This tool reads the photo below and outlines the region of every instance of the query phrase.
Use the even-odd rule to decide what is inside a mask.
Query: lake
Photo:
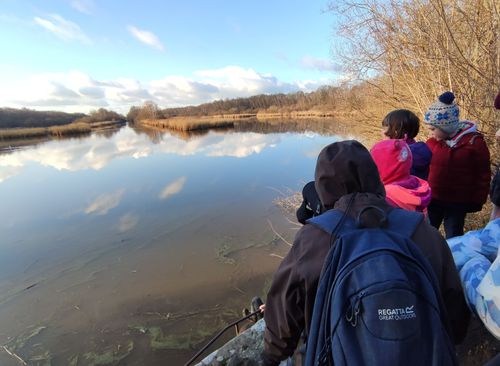
[[[31,365],[90,365],[94,364],[147,365],[181,365],[212,336],[229,322],[238,318],[253,296],[265,297],[273,272],[290,247],[278,235],[291,242],[299,227],[292,211],[284,211],[273,200],[299,191],[306,182],[313,179],[316,159],[321,147],[349,136],[331,121],[319,123],[243,124],[226,131],[209,131],[201,134],[171,133],[126,127],[81,138],[40,142],[36,145],[4,149],[0,155],[0,342]],[[19,364],[13,357],[1,352],[0,365]],[[223,341],[235,334],[229,331]]]

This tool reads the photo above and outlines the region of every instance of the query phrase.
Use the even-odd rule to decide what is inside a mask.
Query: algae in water
[[[16,351],[24,347],[27,342],[34,337],[41,333],[47,327],[43,326],[40,326],[27,333],[23,334],[22,334],[14,338],[5,345],[9,348],[16,350]]]
[[[83,356],[87,361],[89,366],[112,365],[116,364],[120,361],[127,357],[132,351],[134,347],[133,341],[129,341],[125,348],[120,349],[120,347],[116,350],[111,349],[104,352],[105,353],[89,352],[85,353]]]
[[[150,338],[150,345],[151,349],[156,350],[168,349],[187,350],[191,349],[212,334],[212,332],[206,330],[200,329],[190,331],[188,334],[165,335],[159,326],[135,326],[130,329],[136,330],[143,334],[148,334]]]

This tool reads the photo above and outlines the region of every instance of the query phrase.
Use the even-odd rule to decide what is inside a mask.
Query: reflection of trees
[[[195,137],[200,137],[208,134],[211,129],[193,130],[187,131],[157,128],[153,127],[139,126],[134,124],[129,126],[139,135],[143,134],[147,136],[153,144],[157,144],[162,141],[166,132],[170,136],[174,136],[184,141],[188,141]],[[214,130],[223,132],[233,130],[233,128],[221,128],[219,127]]]
[[[120,131],[121,127],[115,128],[117,127],[112,127],[114,128],[107,128],[99,130],[95,132],[98,135],[103,136],[107,138],[110,138]]]
[[[251,132],[263,134],[284,133],[290,132],[297,133],[313,132],[323,136],[330,136],[335,135],[344,138],[348,138],[357,139],[367,146],[370,146],[380,139],[380,131],[373,123],[369,124],[363,123],[353,120],[326,118],[315,118],[307,119],[303,118],[284,120],[275,119],[265,120],[259,120],[255,118],[242,121],[235,121],[233,128],[217,128],[212,130],[219,132],[226,132],[230,131],[242,133]],[[163,141],[165,137],[173,136],[187,142],[196,137],[207,135],[211,129],[187,131],[180,131],[134,124],[128,125],[138,134],[146,135],[153,144],[159,144]]]
[[[14,152],[21,147],[26,146],[36,146],[41,143],[44,142],[48,141],[48,138],[44,137],[45,138],[38,138],[26,140],[16,140],[8,141],[0,140],[0,155],[7,154]]]
[[[150,141],[154,144],[159,144],[163,139],[164,132],[158,129],[145,127],[134,124],[130,124],[129,127],[135,131],[138,135],[144,135],[148,137]]]
[[[40,137],[27,138],[8,140],[0,140],[0,154],[8,153],[20,147],[25,146],[35,146],[40,143],[45,142],[51,140],[82,140],[88,138],[89,134],[85,133],[80,135],[56,135]],[[107,138],[111,138],[126,124],[116,123],[110,127],[100,128],[96,130],[92,130],[91,132]]]
[[[249,121],[241,121],[236,124],[234,130],[240,132],[255,132],[264,134],[271,133],[280,133],[293,132],[297,133],[312,132],[325,136],[329,136],[334,135],[358,139],[369,146],[380,139],[380,131],[372,124],[359,123],[353,120],[335,119],[326,118],[320,119],[301,119],[258,121],[257,120]]]
[[[346,131],[347,125],[332,119],[301,119],[294,120],[273,120],[261,121],[257,120],[245,121],[241,121],[236,124],[234,130],[240,132],[254,132],[266,134],[267,133],[280,133],[293,132],[302,133],[308,131],[314,132],[322,135],[345,134],[350,131]]]
[[[170,135],[175,136],[185,141],[188,141],[195,137],[200,137],[208,134],[210,130],[204,129],[206,130],[194,130],[188,131],[176,130],[172,130],[168,129]],[[219,127],[217,130],[221,130]],[[227,130],[229,129],[224,129]]]
[[[264,134],[293,132],[297,133],[312,132],[322,135],[340,135],[344,136],[348,135],[357,136],[373,135],[373,127],[361,124],[345,122],[327,118],[319,119],[307,119],[302,118],[293,120],[276,120],[274,119],[265,121],[253,119],[242,121],[235,121],[233,129],[232,127],[212,129],[221,132],[233,131],[236,132],[254,132]],[[153,144],[161,143],[166,132],[170,136],[174,136],[186,141],[196,137],[207,135],[211,129],[183,131],[159,128],[134,124],[129,126],[138,134],[145,134]]]

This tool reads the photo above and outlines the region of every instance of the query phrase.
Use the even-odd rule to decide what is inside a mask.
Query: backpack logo
[[[384,321],[394,320],[397,321],[403,320],[414,319],[417,317],[416,313],[414,309],[414,305],[402,308],[378,308],[378,316],[379,320]]]

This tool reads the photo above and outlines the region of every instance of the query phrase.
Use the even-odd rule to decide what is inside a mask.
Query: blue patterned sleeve
[[[500,218],[490,222],[484,229],[470,232],[462,236],[449,239],[448,243],[452,252],[464,289],[467,302],[476,315],[481,319],[489,331],[500,340],[500,254],[499,250],[500,238]]]

